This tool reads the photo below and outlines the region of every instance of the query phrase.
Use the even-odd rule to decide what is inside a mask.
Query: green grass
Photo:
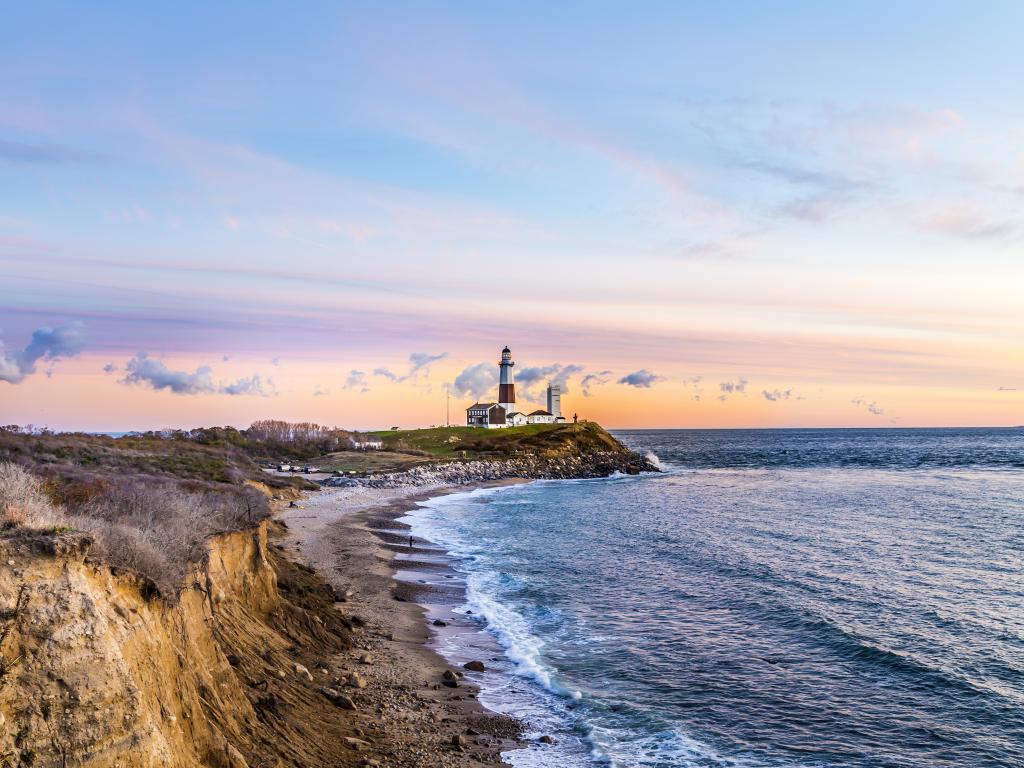
[[[415,430],[383,431],[372,433],[383,439],[386,451],[416,454],[433,459],[453,459],[490,458],[523,454],[552,455],[585,452],[596,450],[624,450],[621,445],[595,422],[542,424],[500,429],[489,429],[469,427],[439,427]]]

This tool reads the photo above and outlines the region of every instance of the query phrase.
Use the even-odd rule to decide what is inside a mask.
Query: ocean
[[[973,768],[1024,766],[1024,429],[885,430],[689,430],[616,432],[632,449],[657,456],[664,474],[575,481],[546,481],[451,495],[427,501],[406,518],[416,535],[435,543],[464,592],[455,602],[428,606],[430,617],[444,617],[455,629],[436,635],[437,647],[452,663],[485,658],[489,671],[476,676],[484,705],[525,719],[532,746],[506,755],[514,766],[736,767]],[[555,744],[536,743],[540,735],[551,735]]]

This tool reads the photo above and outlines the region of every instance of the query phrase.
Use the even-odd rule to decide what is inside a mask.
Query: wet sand
[[[387,752],[375,752],[372,745],[365,755],[365,765],[407,767],[501,765],[501,752],[516,748],[523,729],[516,719],[488,712],[477,700],[478,690],[471,680],[474,673],[448,663],[429,646],[433,632],[448,630],[428,624],[427,610],[418,603],[429,606],[432,621],[439,607],[461,603],[463,586],[455,579],[450,579],[444,553],[429,542],[414,539],[410,548],[408,526],[398,520],[423,500],[446,493],[467,491],[468,487],[435,486],[423,488],[328,488],[308,495],[294,507],[279,508],[277,518],[288,526],[284,544],[291,556],[317,570],[344,599],[336,606],[357,623],[352,654],[366,685],[359,692],[360,710],[367,712],[366,732],[379,735],[375,742],[388,743]],[[459,676],[455,681],[445,679],[445,672]],[[404,580],[394,578],[399,567]],[[358,661],[368,654],[369,664]],[[486,484],[504,485],[512,481]]]

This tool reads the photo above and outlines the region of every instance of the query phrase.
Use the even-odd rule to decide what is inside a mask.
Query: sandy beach
[[[415,585],[395,580],[395,554],[401,551],[404,569],[421,554],[426,568],[437,551],[427,542],[415,540],[410,548],[406,525],[397,521],[420,500],[468,488],[436,485],[416,488],[328,488],[307,495],[293,507],[281,506],[276,517],[287,526],[281,544],[292,557],[316,570],[345,598],[338,608],[357,621],[352,657],[366,686],[357,692],[359,725],[371,745],[362,764],[369,766],[465,766],[501,764],[501,752],[516,748],[522,728],[513,718],[488,712],[477,700],[478,688],[472,683],[473,672],[451,666],[428,645],[432,635],[423,608],[415,602],[419,591]]]

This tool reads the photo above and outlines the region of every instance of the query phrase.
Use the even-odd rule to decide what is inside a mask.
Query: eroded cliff
[[[339,746],[344,742],[345,714],[324,697],[309,670],[347,647],[349,623],[333,606],[328,587],[317,581],[296,587],[306,575],[268,548],[266,522],[256,528],[211,538],[204,562],[194,567],[176,603],[155,597],[152,584],[137,575],[89,560],[89,538],[77,532],[0,538],[0,765],[155,766],[349,765]],[[287,598],[277,589],[279,571],[293,582]]]

